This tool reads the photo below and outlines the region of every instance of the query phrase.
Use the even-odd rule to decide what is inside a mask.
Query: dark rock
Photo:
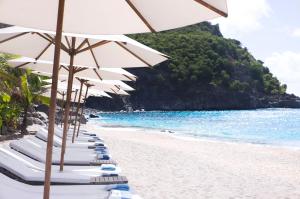
[[[84,115],[80,117],[80,121],[82,124],[86,124],[88,120]]]
[[[77,119],[77,121],[78,121],[83,124],[86,124],[88,120],[86,119],[84,115],[80,116],[80,114]],[[76,122],[74,122],[76,117],[74,116],[72,116],[69,121],[69,123],[73,124]]]
[[[211,90],[207,89],[200,93],[193,96],[179,96],[173,93],[154,93],[150,95],[141,92],[131,94],[133,95],[127,98],[126,102],[130,101],[130,105],[135,110],[139,110],[144,109],[148,111],[155,110],[173,111],[174,110],[224,110],[250,109],[265,108],[300,108],[300,98],[294,95],[287,94],[279,95],[256,95],[249,93],[236,93],[223,90]],[[112,99],[98,98],[93,97],[87,100],[87,105],[92,108],[105,111],[116,111],[127,110],[128,105],[119,97],[116,97]]]
[[[35,124],[39,125],[46,126],[46,125],[43,121],[38,118],[32,117],[28,117],[27,120],[27,126],[34,125]]]
[[[89,117],[92,118],[99,118],[99,116],[92,114],[90,114]]]
[[[46,114],[47,116],[49,113],[49,106],[42,104],[40,105],[39,105],[34,109],[38,112],[42,112]]]

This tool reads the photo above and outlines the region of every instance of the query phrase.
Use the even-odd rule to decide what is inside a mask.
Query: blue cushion
[[[100,150],[107,149],[107,147],[103,146],[98,146],[94,148],[96,150]]]
[[[103,160],[109,160],[111,158],[109,156],[105,154],[106,155],[102,155],[104,156],[100,159]]]
[[[103,167],[102,165],[101,170],[108,171],[115,171],[116,169],[117,168],[109,166],[105,166]]]
[[[113,188],[111,190],[128,191],[130,191],[130,189],[129,185],[125,184],[118,184],[120,185],[117,185]]]

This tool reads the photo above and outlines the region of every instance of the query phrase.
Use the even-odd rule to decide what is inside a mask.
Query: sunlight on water
[[[130,126],[161,129],[166,129],[174,131],[178,134],[196,137],[204,137],[214,139],[223,139],[227,140],[249,142],[253,143],[280,144],[292,146],[300,146],[300,110],[294,109],[260,109],[262,110],[232,111],[194,111],[172,112],[147,112],[125,113],[100,113],[101,123],[113,125]]]

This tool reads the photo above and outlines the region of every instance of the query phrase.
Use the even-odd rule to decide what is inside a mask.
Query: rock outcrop
[[[137,82],[131,84],[136,90],[132,92],[130,97],[120,97],[116,96],[112,99],[90,97],[87,101],[88,107],[105,111],[136,110],[213,110],[236,109],[248,109],[278,107],[300,108],[300,99],[296,96],[287,94],[286,89],[288,85],[281,84],[279,80],[275,77],[263,62],[254,58],[247,49],[237,40],[224,38],[221,33],[218,26],[204,23],[180,29],[153,34],[143,34],[130,36],[139,41],[160,51],[169,55],[169,60],[150,69],[148,68],[129,69],[128,71],[133,73],[138,76]]]

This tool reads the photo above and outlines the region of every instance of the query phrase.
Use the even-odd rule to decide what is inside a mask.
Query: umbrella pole
[[[70,110],[71,95],[72,91],[73,79],[75,69],[74,66],[73,67],[75,52],[74,54],[75,46],[75,39],[76,38],[72,37],[72,48],[70,51],[70,61],[69,70],[67,94],[66,99],[66,104],[64,118],[64,123],[63,134],[61,152],[60,167],[60,171],[63,171],[64,161],[64,156],[66,147],[66,143],[68,128],[68,122]]]
[[[61,119],[61,128],[63,123],[64,109],[64,102],[65,92],[62,93],[62,97],[61,110],[61,114],[62,112]]]
[[[47,144],[46,160],[45,167],[45,179],[44,188],[43,199],[49,199],[50,197],[51,172],[52,160],[53,141],[54,133],[55,118],[56,108],[56,100],[57,90],[58,76],[60,60],[61,41],[62,37],[62,33],[64,14],[65,0],[59,0],[58,10],[57,21],[56,33],[55,42],[54,63],[53,66],[53,74],[52,78],[51,95],[49,113],[48,139]]]
[[[77,97],[78,93],[78,89],[75,90],[75,94],[74,103],[72,105],[72,110],[74,113],[75,108],[75,104]]]
[[[78,100],[76,113],[74,126],[72,138],[72,143],[74,143],[75,139],[76,126],[77,122],[79,109],[80,107],[80,103],[82,92],[83,85],[85,81],[84,80],[80,80],[81,85],[80,86],[80,90]]]
[[[84,102],[81,109],[81,114],[80,114],[82,117],[83,113],[84,107],[86,103],[87,96],[88,92],[90,86],[88,84],[86,90],[84,101]],[[81,123],[81,122],[79,122],[77,132],[76,138],[77,136],[78,138],[80,129]]]
[[[74,103],[76,100],[78,92],[78,89],[76,89],[75,92],[74,102],[72,104],[72,114],[71,112],[69,120],[71,121],[72,117],[72,115],[74,112],[75,107],[75,103]],[[71,124],[71,122],[68,127],[68,130],[70,128]]]

